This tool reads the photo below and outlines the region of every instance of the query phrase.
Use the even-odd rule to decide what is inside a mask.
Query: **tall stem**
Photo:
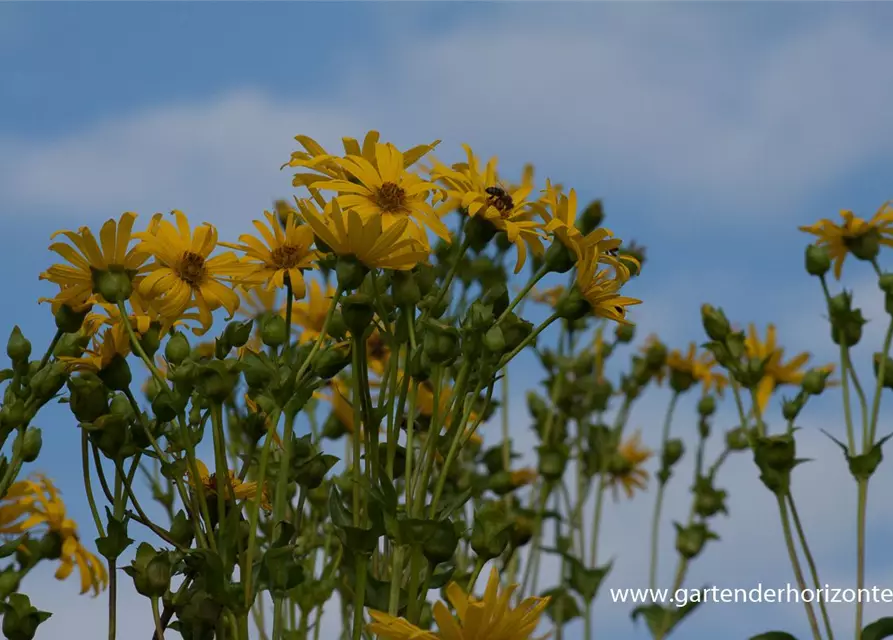
[[[668,479],[660,478],[652,520],[651,543],[651,554],[649,576],[649,586],[652,590],[656,588],[659,554],[659,544],[660,520],[666,487]],[[661,439],[661,452],[665,449],[668,442],[674,410],[680,394],[674,391],[666,412]]]

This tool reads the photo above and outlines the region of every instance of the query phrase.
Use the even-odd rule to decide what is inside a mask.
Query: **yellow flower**
[[[306,299],[293,302],[292,307],[292,326],[300,332],[297,338],[298,344],[303,344],[317,339],[323,328],[331,303],[336,291],[333,287],[329,286],[324,294],[320,282],[313,280],[310,285]]]
[[[337,161],[339,157],[329,153],[311,137],[299,135],[294,138],[300,143],[304,150],[293,152],[287,166],[312,169],[315,173],[296,173],[292,184],[297,187],[302,186],[310,188],[318,182],[328,179],[337,179],[348,180],[350,176]],[[361,147],[357,139],[346,137],[342,139],[345,156],[360,156],[377,168],[377,148],[380,136],[379,132],[372,130],[367,133]],[[410,167],[436,147],[440,142],[439,140],[427,145],[419,145],[402,153],[404,169]]]
[[[253,481],[249,482],[242,482],[232,470],[228,470],[230,489],[224,488],[225,493],[224,498],[229,501],[231,497],[236,500],[254,500],[258,490],[258,483]],[[205,464],[199,460],[195,461],[200,478],[199,483],[194,482],[187,472],[187,478],[193,486],[201,485],[209,496],[217,496],[217,481],[216,474],[211,474]],[[261,507],[267,511],[272,510],[266,486],[264,486],[261,497]]]
[[[342,208],[358,212],[363,220],[367,220],[371,217],[381,217],[383,228],[387,231],[395,222],[407,220],[413,224],[405,227],[407,233],[421,243],[427,245],[426,228],[448,242],[452,241],[449,230],[442,222],[429,201],[429,196],[433,193],[439,194],[441,190],[436,184],[429,182],[406,170],[402,153],[392,144],[375,144],[376,164],[362,156],[352,155],[334,160],[349,175],[351,179],[331,179],[314,183],[314,188],[338,192],[337,199]]]
[[[134,292],[129,299],[131,310],[127,317],[131,325],[138,334],[144,334],[149,331],[153,323],[158,323],[161,336],[170,328],[165,320],[148,304],[142,298],[138,292]],[[121,314],[118,306],[106,303],[99,303],[102,313],[94,312],[88,313],[84,320],[83,327],[87,335],[93,335],[103,326],[107,325],[112,326],[121,323]]]
[[[69,371],[88,371],[97,373],[105,369],[118,357],[125,358],[131,353],[131,343],[125,326],[119,322],[106,329],[100,339],[97,334],[93,336],[91,346],[79,357],[61,356],[60,360],[65,363]]]
[[[533,190],[533,182],[527,182],[514,189],[507,189],[500,185],[496,169],[497,158],[493,156],[481,173],[479,160],[468,145],[464,145],[469,162],[453,165],[452,169],[439,163],[431,170],[432,178],[444,186],[448,195],[440,210],[447,211],[458,208],[467,212],[469,216],[479,216],[491,223],[495,228],[506,233],[507,238],[516,248],[518,252],[515,273],[519,273],[526,261],[528,247],[536,256],[543,253],[542,239],[543,235],[541,222],[535,220],[528,198]]]
[[[511,483],[513,487],[518,488],[531,484],[536,480],[538,476],[536,470],[529,468],[523,468],[510,472]]]
[[[382,640],[530,640],[549,601],[548,597],[527,597],[515,608],[511,608],[511,597],[519,585],[511,585],[500,593],[500,580],[498,571],[493,566],[482,600],[478,601],[474,596],[467,594],[455,583],[450,583],[446,588],[446,595],[456,613],[457,619],[443,602],[436,602],[433,608],[433,615],[438,627],[437,635],[419,629],[404,620],[379,611],[369,610],[373,621],[366,628],[377,635]]]
[[[593,315],[606,318],[620,323],[631,324],[626,318],[628,306],[640,304],[640,300],[619,295],[621,288],[626,281],[617,272],[612,276],[608,270],[598,270],[599,260],[599,255],[597,251],[592,250],[587,252],[577,261],[576,281],[578,288],[592,309]]]
[[[353,257],[368,268],[408,270],[427,260],[429,253],[425,246],[404,233],[409,223],[407,218],[398,219],[385,230],[381,216],[374,216],[364,221],[356,210],[343,211],[335,199],[326,205],[324,216],[320,214],[311,201],[303,200],[299,204],[303,216],[318,238],[336,255]]]
[[[138,247],[156,258],[146,269],[150,272],[140,284],[139,290],[142,295],[155,305],[162,316],[172,321],[180,318],[189,308],[196,308],[201,328],[192,330],[198,335],[205,333],[212,324],[211,312],[223,306],[232,317],[239,305],[239,296],[223,282],[225,277],[233,277],[244,273],[245,268],[231,251],[211,258],[210,255],[217,245],[217,230],[207,223],[200,225],[192,234],[187,217],[181,211],[174,211],[176,226],[167,220],[160,221],[156,230],[133,234],[142,241]]]
[[[138,247],[129,248],[132,238],[132,228],[136,217],[135,213],[128,212],[123,214],[118,222],[113,219],[106,221],[101,228],[99,244],[88,227],[81,227],[78,232],[59,231],[53,234],[51,240],[62,234],[72,243],[54,242],[48,247],[70,264],[53,264],[39,278],[60,285],[61,291],[54,300],[79,310],[89,305],[91,297],[95,294],[102,296],[103,292],[116,299],[108,301],[116,303],[118,298],[123,299],[129,295],[133,280],[149,256],[146,252]]]
[[[709,352],[705,351],[698,354],[695,343],[690,343],[687,353],[683,355],[680,350],[674,350],[668,355],[667,364],[669,369],[682,373],[690,375],[694,381],[701,383],[704,395],[714,387],[718,394],[722,395],[729,380],[724,375],[713,370],[717,363],[714,356]]]
[[[240,235],[240,244],[220,242],[221,246],[241,251],[246,254],[242,262],[248,266],[243,276],[246,283],[261,285],[267,291],[284,287],[287,275],[296,299],[304,298],[305,286],[302,269],[310,268],[318,254],[310,248],[314,240],[313,231],[309,226],[297,224],[296,215],[288,215],[284,228],[273,213],[265,211],[266,225],[260,221],[254,221],[254,225],[258,231],[262,240],[250,234]]]
[[[771,396],[777,386],[786,384],[793,385],[799,385],[802,381],[805,374],[804,368],[810,357],[809,353],[802,352],[787,362],[783,362],[784,354],[784,349],[777,346],[776,329],[773,324],[768,324],[765,341],[760,340],[755,324],[750,324],[745,342],[747,357],[766,361],[764,375],[757,387],[756,392],[757,404],[761,413],[765,411]],[[820,368],[830,372],[834,367],[830,364]]]
[[[76,522],[66,517],[66,510],[58,491],[47,477],[37,474],[32,479],[13,483],[0,503],[0,534],[11,535],[20,535],[42,525],[60,537],[62,543],[60,565],[54,576],[61,581],[70,576],[77,565],[80,575],[81,595],[92,589],[95,597],[108,586],[108,574],[103,563],[83,546],[78,536]]]
[[[879,245],[893,246],[893,202],[886,202],[869,221],[854,215],[850,210],[843,210],[839,213],[843,219],[843,224],[839,225],[828,219],[822,219],[816,224],[800,227],[800,230],[818,236],[816,244],[827,248],[830,257],[833,261],[835,279],[840,279],[843,263],[848,253],[852,253],[858,257],[870,259],[876,255]]]
[[[616,500],[618,487],[622,487],[628,499],[632,497],[636,489],[645,489],[649,476],[648,472],[642,468],[643,463],[652,456],[652,452],[641,445],[641,434],[637,432],[619,446],[615,460],[609,465],[608,474],[608,483],[612,486],[615,500]]]

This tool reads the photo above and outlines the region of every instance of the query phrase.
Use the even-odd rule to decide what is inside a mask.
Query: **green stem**
[[[539,281],[549,273],[549,267],[543,264],[533,275],[528,282],[506,309],[495,322],[496,325],[500,324],[525,298],[530,291],[534,288]]]
[[[479,556],[476,560],[474,568],[466,587],[466,593],[470,595],[473,593],[475,585],[482,571],[485,564],[485,560]]]
[[[49,360],[51,356],[53,351],[64,333],[61,329],[57,329],[57,330],[49,346],[41,360],[37,369],[40,370],[44,368]]]
[[[659,554],[660,519],[667,482],[660,480],[652,519],[651,542],[651,554],[649,576],[649,586],[652,590],[656,588]],[[661,441],[661,452],[666,448],[669,438],[673,414],[679,397],[678,393],[674,392],[667,409],[663,426]]]
[[[857,577],[856,594],[861,594],[865,585],[866,533],[866,522],[868,478],[857,480],[858,495],[857,502]],[[856,598],[856,631],[855,636],[856,640],[861,640],[863,626],[864,604],[861,597]]]
[[[156,640],[164,640],[164,632],[160,617],[158,597],[151,597],[151,605],[156,634]]]
[[[794,499],[792,494],[788,493],[787,498],[793,522],[810,571],[813,582],[817,590],[822,588],[818,573],[816,564],[809,548],[804,530],[796,508]],[[819,598],[819,606],[828,640],[833,640],[833,633],[825,601]]]
[[[100,537],[105,537],[104,529],[96,504],[94,495],[92,489],[92,483],[90,477],[90,467],[88,449],[88,441],[87,432],[82,429],[81,435],[82,463],[83,475],[88,504],[98,532]]]
[[[876,437],[878,419],[882,392],[885,378],[887,358],[893,341],[893,320],[890,321],[884,340],[881,359],[879,363],[870,421],[869,438],[867,442],[863,442],[863,453],[867,453],[874,444]]]
[[[798,586],[802,593],[806,590],[806,586],[800,563],[798,559],[790,524],[787,511],[787,507],[783,496],[776,495],[786,546]],[[812,633],[815,640],[821,640],[821,635],[815,613],[811,602],[804,601],[804,604]]]

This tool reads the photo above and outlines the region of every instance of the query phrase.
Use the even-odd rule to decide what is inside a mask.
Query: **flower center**
[[[406,195],[405,190],[395,183],[389,182],[385,182],[378,189],[375,194],[375,204],[385,213],[406,213]]]
[[[181,257],[176,270],[178,277],[194,288],[199,288],[204,281],[206,277],[205,259],[201,255],[187,250]]]
[[[271,252],[271,260],[274,266],[278,269],[290,269],[296,267],[300,262],[303,256],[303,252],[300,246],[288,244],[283,244]]]

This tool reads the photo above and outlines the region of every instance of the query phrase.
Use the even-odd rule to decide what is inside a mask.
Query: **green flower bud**
[[[893,389],[893,358],[887,356],[885,360],[884,369],[884,374],[883,387],[889,389]],[[873,367],[876,378],[880,376],[880,366],[882,359],[882,353],[875,353],[873,356]]]
[[[72,308],[67,305],[63,304],[59,308],[54,317],[56,327],[64,333],[71,334],[75,333],[79,331],[89,310],[89,306],[80,312],[75,312]]]
[[[366,330],[372,322],[375,315],[373,301],[370,296],[362,293],[358,293],[341,298],[341,310],[344,321],[352,336],[361,340]]]
[[[42,434],[40,429],[36,427],[28,427],[21,442],[20,454],[23,462],[30,463],[37,459],[42,447]]]
[[[197,387],[203,396],[217,403],[221,403],[230,398],[238,382],[238,374],[231,371],[223,361],[214,361],[201,367]]]
[[[49,531],[39,540],[39,552],[41,558],[49,560],[55,560],[59,559],[62,553],[63,541],[61,536],[57,532]]]
[[[765,468],[781,472],[789,472],[796,464],[796,444],[792,435],[788,434],[759,437],[756,442],[754,453],[754,458],[757,465],[761,470]]]
[[[618,324],[615,329],[615,337],[618,342],[625,344],[631,343],[635,335],[635,326],[630,324]]]
[[[556,313],[559,317],[568,321],[575,321],[579,319],[584,318],[592,312],[592,308],[590,304],[581,293],[578,287],[574,284],[558,302],[555,309]]]
[[[12,593],[8,598],[6,603],[0,603],[0,613],[2,613],[2,630],[4,637],[8,640],[33,640],[36,634],[37,628],[51,616],[49,612],[40,611],[32,606],[28,596],[18,593]]]
[[[242,322],[236,321],[228,323],[223,334],[224,339],[228,345],[234,348],[241,348],[246,344],[250,338],[253,327],[254,321],[250,319]]]
[[[261,338],[264,345],[275,348],[285,343],[288,337],[288,330],[285,318],[278,314],[269,314],[261,320]]]
[[[165,357],[170,364],[177,365],[181,364],[191,353],[191,348],[187,338],[180,332],[176,332],[170,338],[165,348]]]
[[[500,283],[490,287],[481,298],[484,304],[492,307],[493,314],[498,317],[502,315],[507,309],[510,303],[508,290],[504,283]]]
[[[706,417],[713,415],[716,410],[716,402],[714,397],[710,395],[706,395],[701,398],[698,403],[697,408],[699,415]]]
[[[32,349],[31,343],[26,339],[17,325],[13,329],[7,343],[6,352],[12,363],[16,364],[27,361],[30,356]]]
[[[810,245],[806,248],[805,255],[805,265],[807,272],[811,275],[819,277],[824,276],[830,268],[831,264],[830,258],[826,246]]]
[[[160,346],[162,337],[160,331],[160,326],[156,323],[152,323],[149,328],[139,339],[139,344],[149,358],[153,359]]]
[[[795,420],[805,405],[805,399],[799,395],[791,400],[784,400],[782,407],[782,413],[785,420],[790,421]]]
[[[534,325],[530,322],[519,318],[512,313],[501,323],[501,329],[506,342],[505,351],[508,352],[512,351],[521,345],[532,333],[534,329]]]
[[[99,294],[107,303],[114,305],[129,299],[133,292],[132,274],[124,270],[116,269],[110,270],[94,270],[92,274],[93,278],[93,293]]]
[[[577,226],[583,235],[587,235],[596,229],[600,227],[604,219],[604,214],[603,205],[601,200],[595,200],[586,207],[577,221]]]
[[[316,353],[312,361],[312,368],[314,373],[322,379],[327,380],[335,376],[346,367],[351,364],[351,350],[341,347],[336,347],[332,346]]]
[[[58,358],[63,357],[71,357],[76,358],[81,356],[86,348],[89,344],[90,340],[89,336],[80,335],[78,332],[73,334],[66,334],[62,336],[53,351],[53,355]]]
[[[878,230],[874,228],[869,228],[866,232],[858,236],[852,237],[844,237],[844,243],[852,254],[858,259],[866,261],[871,261],[875,259],[879,253],[880,249],[880,242],[881,238]]]
[[[708,304],[704,304],[701,309],[703,326],[710,339],[722,343],[725,341],[731,331],[731,328],[728,320],[721,309],[717,309]]]
[[[409,374],[415,381],[424,382],[430,378],[432,366],[432,363],[423,349],[419,348],[414,352],[410,361]]]
[[[608,404],[614,392],[612,383],[607,378],[593,382],[590,391],[594,410],[599,412],[607,410]]]
[[[447,365],[456,360],[460,354],[460,337],[458,332],[454,327],[429,319],[426,323],[423,344],[424,353],[431,362],[437,364]]]
[[[545,252],[544,262],[548,272],[561,274],[566,273],[572,269],[575,265],[576,261],[574,253],[560,241],[555,240]]]
[[[437,523],[437,527],[431,529],[431,535],[427,537],[422,547],[423,553],[428,561],[435,565],[447,562],[453,559],[460,540],[454,524],[450,520],[446,520]]]
[[[369,270],[364,264],[354,257],[350,256],[338,256],[335,269],[338,284],[341,289],[345,291],[354,291],[360,288]]]
[[[506,349],[506,340],[502,331],[498,325],[494,325],[486,333],[483,340],[485,348],[489,351],[498,355],[504,353]]]
[[[172,521],[169,531],[173,540],[183,546],[188,547],[192,542],[194,535],[194,526],[183,510],[177,512]]]
[[[475,518],[471,538],[471,546],[475,553],[483,560],[489,560],[500,556],[505,550],[509,542],[509,537],[508,528],[497,523],[493,523]]]
[[[158,421],[163,422],[169,422],[175,420],[178,415],[186,409],[187,400],[175,391],[168,393],[161,393],[157,394],[151,404],[153,413]]]
[[[534,532],[534,522],[529,518],[522,515],[515,515],[510,532],[510,543],[512,547],[516,549],[525,545],[533,538]]]
[[[8,567],[0,573],[0,601],[4,600],[11,594],[17,591],[19,587],[21,579],[19,573],[11,567]]]
[[[691,371],[670,368],[669,377],[669,384],[672,390],[677,393],[683,393],[690,389],[694,385],[695,381],[694,377]]]
[[[399,307],[414,306],[418,304],[422,296],[421,289],[416,281],[415,274],[410,271],[393,271],[391,290],[394,302]]]
[[[126,358],[120,355],[116,355],[107,366],[106,366],[99,372],[98,376],[109,389],[117,391],[123,391],[129,388],[132,381],[132,375],[128,364]]]
[[[750,446],[748,438],[747,431],[744,427],[737,427],[726,432],[726,444],[727,448],[733,451],[739,451],[747,449]]]
[[[893,294],[893,273],[883,273],[878,280],[879,287],[884,293],[889,294]]]
[[[41,400],[47,400],[55,395],[62,388],[65,383],[67,375],[65,364],[61,362],[56,362],[51,365],[44,368],[37,372],[31,379],[29,385],[34,395]]]
[[[470,248],[477,253],[480,253],[495,236],[498,230],[492,223],[481,216],[472,216],[467,219],[464,229],[465,236]]]
[[[668,468],[676,464],[682,457],[685,449],[683,441],[677,438],[674,438],[667,441],[662,454],[662,465]]]
[[[16,398],[0,407],[0,423],[5,431],[20,427],[27,421],[27,417],[24,403],[21,399]]]
[[[439,301],[437,298],[437,294],[431,293],[421,300],[418,306],[420,310],[427,312],[431,318],[438,318],[442,317],[449,307],[449,296],[444,296]]]
[[[348,328],[342,314],[340,309],[336,309],[333,313],[327,329],[327,334],[336,340],[344,340],[348,334]]]
[[[538,474],[548,481],[552,482],[560,480],[563,475],[569,459],[569,451],[567,445],[563,444],[547,445],[538,447],[539,460],[538,469]]]
[[[830,375],[830,371],[826,369],[812,368],[805,375],[802,382],[801,387],[805,392],[811,395],[820,395],[825,389],[827,380]]]
[[[415,277],[414,279],[418,286],[422,296],[426,296],[433,291],[436,284],[436,273],[435,269],[432,265],[424,264],[419,264],[414,268]]]
[[[687,527],[683,527],[678,523],[674,523],[677,533],[676,548],[680,555],[689,560],[692,559],[701,553],[707,541],[718,539],[718,536],[710,531],[705,524],[701,523],[693,524]]]

